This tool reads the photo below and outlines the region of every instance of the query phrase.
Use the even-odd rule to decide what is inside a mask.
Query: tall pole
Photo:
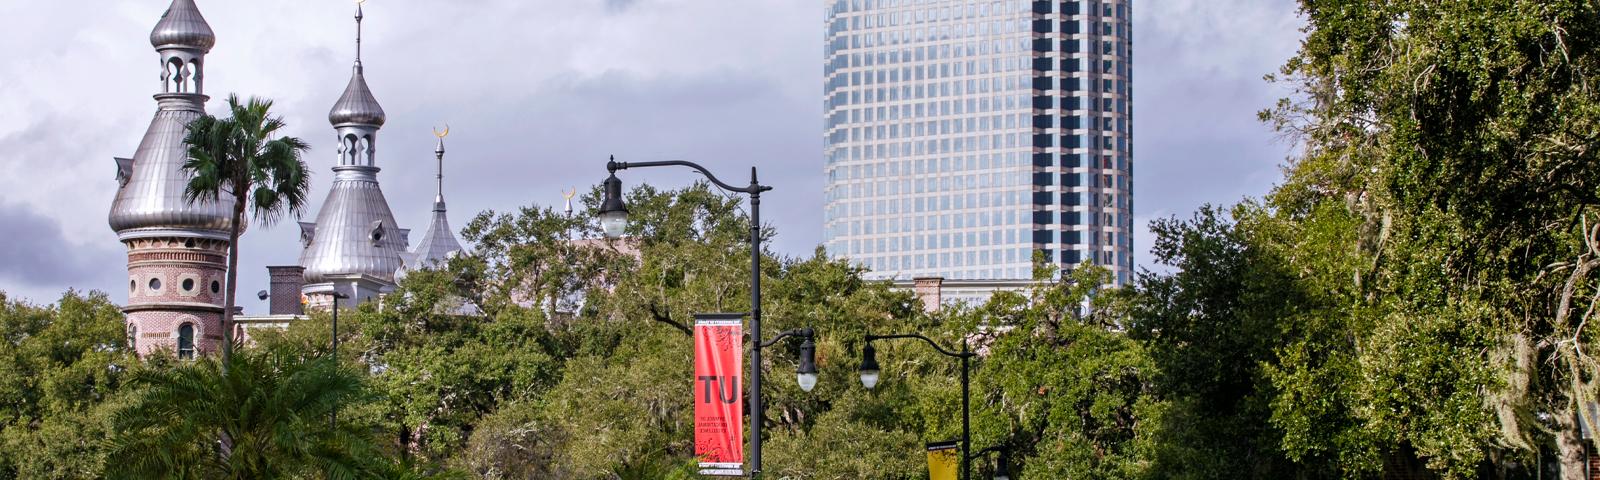
[[[751,372],[751,381],[749,388],[751,399],[751,478],[759,478],[762,471],[762,426],[764,415],[761,393],[761,322],[762,311],[760,282],[761,272],[760,266],[761,262],[760,218],[759,213],[761,188],[757,180],[756,167],[751,168],[751,228],[750,232],[751,252],[751,293],[752,297],[751,322],[752,353],[750,366]]]
[[[607,205],[615,202],[616,213],[626,216],[627,212],[619,198],[610,198],[614,195],[620,196],[620,181],[614,180],[616,171],[632,168],[670,166],[683,166],[697,170],[716,186],[729,191],[749,194],[751,198],[751,320],[750,325],[752,342],[750,367],[749,394],[751,424],[749,428],[750,446],[750,477],[755,478],[761,474],[761,432],[764,413],[761,401],[761,318],[762,314],[760,282],[761,246],[759,206],[761,192],[773,189],[758,183],[757,168],[751,167],[751,183],[746,187],[738,187],[723,182],[702,166],[692,162],[678,160],[639,162],[616,162],[613,156],[607,163],[607,169],[613,176],[608,182],[615,181],[618,191],[607,191],[608,200],[602,203],[602,216],[607,214]]]
[[[962,451],[962,480],[971,480],[970,463],[971,459],[970,402],[969,363],[970,358],[967,341],[964,337],[962,344],[961,360],[962,364],[962,404],[963,420]]]
[[[332,326],[331,330],[332,348],[332,357],[336,367],[339,361],[338,336],[337,322],[338,318],[340,295],[335,290],[332,303]],[[337,430],[337,405],[335,405],[330,414],[330,426],[333,430]]]
[[[972,456],[970,448],[971,433],[970,428],[970,359],[976,355],[970,352],[967,339],[963,338],[961,352],[952,352],[941,347],[931,339],[919,334],[874,335],[869,332],[865,337],[865,345],[863,349],[863,362],[861,368],[863,385],[869,389],[875,388],[876,380],[868,380],[877,378],[879,369],[871,343],[876,340],[905,339],[912,338],[921,340],[943,355],[960,359],[962,370],[961,374],[962,404],[961,469],[959,477],[963,480],[970,480],[970,460]]]

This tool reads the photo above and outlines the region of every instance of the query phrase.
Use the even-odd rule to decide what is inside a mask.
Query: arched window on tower
[[[194,341],[194,328],[192,323],[186,323],[179,327],[178,336],[177,354],[179,359],[193,359],[195,354]]]
[[[162,93],[170,93],[171,89],[170,79],[174,74],[171,62],[164,59],[162,62],[162,71],[161,75],[162,89]]]
[[[193,83],[192,93],[201,94],[203,93],[203,69],[201,60],[197,59],[188,63],[189,73],[192,75]]]
[[[130,322],[127,327],[127,343],[129,350],[136,351],[138,350],[137,341],[138,330],[136,325]]]
[[[357,164],[370,166],[375,164],[374,159],[374,153],[372,149],[372,139],[371,135],[362,135],[360,143],[360,154],[359,159],[361,161]]]
[[[341,143],[341,164],[346,165],[353,165],[357,164],[356,159],[359,158],[359,142],[356,136],[352,134],[348,134],[343,139]]]
[[[168,65],[169,79],[169,88],[165,91],[175,93],[188,93],[188,86],[189,70],[187,65],[182,59],[174,57],[170,60]]]

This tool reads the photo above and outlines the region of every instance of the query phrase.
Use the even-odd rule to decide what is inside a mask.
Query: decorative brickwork
[[[125,242],[129,249],[129,301],[124,309],[131,332],[135,332],[135,348],[141,356],[160,350],[177,351],[179,330],[186,323],[194,326],[194,346],[198,354],[213,352],[221,347],[221,316],[223,309],[226,266],[226,242],[199,238],[162,237],[134,239]]]
[[[176,352],[178,345],[179,329],[186,324],[194,325],[194,345],[197,352],[203,354],[216,351],[220,348],[221,336],[220,327],[221,315],[219,310],[213,313],[191,313],[154,310],[128,313],[128,322],[137,329],[136,350],[142,356],[161,350]]]

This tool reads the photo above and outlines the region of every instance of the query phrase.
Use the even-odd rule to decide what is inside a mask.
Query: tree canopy
[[[767,332],[814,327],[820,382],[808,393],[793,381],[799,345],[779,343],[765,358],[764,415],[769,478],[925,479],[924,445],[960,435],[960,363],[917,343],[875,342],[883,375],[876,389],[861,388],[857,373],[866,334],[918,333],[947,348],[973,347],[973,445],[1005,449],[1019,478],[1277,479],[1582,478],[1600,373],[1593,321],[1600,301],[1600,101],[1590,81],[1600,62],[1600,4],[1583,0],[1300,0],[1307,26],[1301,48],[1272,79],[1296,90],[1260,116],[1298,146],[1270,195],[1151,222],[1151,254],[1161,270],[1140,272],[1133,284],[1112,289],[1105,271],[1091,264],[1059,273],[1040,261],[1032,288],[928,312],[916,297],[820,251],[799,258],[767,254],[762,267]],[[435,270],[411,272],[392,295],[343,313],[340,352],[331,352],[327,313],[261,335],[238,358],[237,377],[222,378],[215,360],[136,359],[127,347],[120,314],[103,294],[69,292],[49,307],[0,299],[0,478],[99,478],[116,475],[319,477],[631,479],[693,478],[690,327],[693,313],[749,311],[748,219],[740,202],[699,184],[681,189],[634,188],[628,240],[600,240],[593,191],[573,215],[538,206],[479,214],[462,232],[474,249]],[[338,424],[323,421],[338,404]]]

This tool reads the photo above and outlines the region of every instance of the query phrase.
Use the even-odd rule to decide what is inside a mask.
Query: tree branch
[[[687,326],[679,322],[674,320],[667,314],[661,312],[655,303],[650,303],[649,308],[653,320],[659,322],[667,324],[689,336],[693,337],[693,330]]]

